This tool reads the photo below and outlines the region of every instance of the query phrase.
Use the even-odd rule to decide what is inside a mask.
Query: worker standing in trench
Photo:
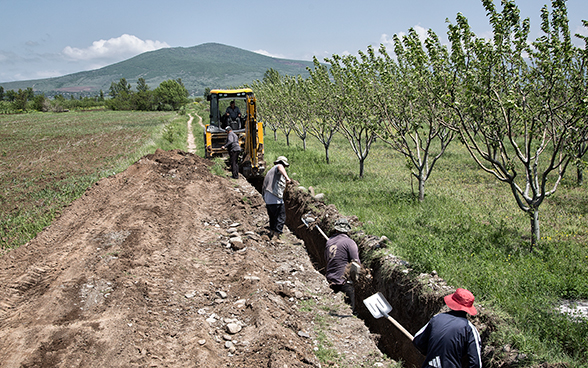
[[[238,161],[238,157],[241,151],[241,149],[237,135],[233,131],[232,127],[230,125],[226,127],[227,135],[227,139],[226,143],[221,147],[228,150],[229,154],[231,167],[232,177],[234,179],[238,179],[239,170]]]
[[[452,311],[435,315],[414,337],[413,344],[418,350],[426,356],[422,368],[430,367],[439,368],[461,368],[463,359],[467,357],[467,368],[481,368],[481,340],[478,332],[474,325],[467,318],[466,312],[473,316],[477,314],[477,309],[473,306],[474,298],[472,293],[466,289],[458,288],[455,293],[445,296],[444,300],[446,304]]]
[[[274,165],[266,174],[263,182],[262,191],[263,198],[265,202],[269,220],[270,238],[278,242],[283,242],[280,238],[286,219],[285,205],[283,197],[286,186],[291,180],[288,175],[285,168],[289,167],[288,159],[284,156],[280,156],[274,161]]]
[[[325,275],[330,287],[335,292],[345,292],[345,302],[351,305],[353,314],[356,315],[354,287],[352,283],[344,278],[345,269],[350,262],[355,262],[361,265],[359,257],[357,244],[346,234],[352,229],[346,218],[340,218],[335,221],[334,226],[335,233],[328,239],[325,247],[326,271]]]

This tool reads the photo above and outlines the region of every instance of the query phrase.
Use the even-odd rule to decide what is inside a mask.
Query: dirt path
[[[159,151],[146,156],[122,173],[103,179],[63,211],[59,218],[29,243],[0,257],[0,363],[4,367],[319,367],[318,356],[324,357],[322,367],[381,367],[395,364],[380,354],[364,323],[351,315],[340,294],[333,295],[322,275],[313,268],[302,242],[287,232],[284,245],[271,242],[266,235],[267,218],[262,198],[248,182],[241,178],[236,181],[212,175],[208,169],[209,161],[188,153]]]
[[[205,125],[201,122],[203,121],[201,116],[200,118],[200,116],[196,114],[196,117],[197,115],[199,119],[199,123],[202,128],[205,128]]]
[[[187,149],[189,153],[195,153],[197,148],[195,144],[195,141],[193,133],[192,126],[193,116],[190,114],[188,114],[189,118],[187,125],[188,132],[187,136]],[[199,122],[201,126],[202,124],[202,119],[199,115],[195,114],[199,119]]]

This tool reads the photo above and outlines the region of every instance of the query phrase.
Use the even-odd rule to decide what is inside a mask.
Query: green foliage
[[[118,97],[124,97],[122,98],[129,96],[131,92],[131,86],[129,82],[128,84],[125,78],[121,78],[118,83],[112,82],[109,90],[109,94],[112,98],[116,99]]]
[[[154,91],[154,93],[159,110],[164,111],[175,111],[189,102],[188,99],[188,92],[182,83],[180,79],[178,80],[167,80],[161,83]]]
[[[153,110],[168,111],[178,111],[188,103],[188,93],[180,79],[176,80],[167,80],[161,83],[154,91],[150,91],[149,87],[143,78],[140,78],[137,84],[137,92],[132,91],[131,86],[124,77],[117,83],[112,82],[109,94],[112,98],[106,101],[106,104],[109,109],[117,111],[128,110],[153,111]]]
[[[363,179],[358,178],[352,151],[341,134],[333,138],[331,163],[324,162],[321,143],[311,139],[304,150],[300,141],[286,147],[285,138],[280,134],[277,141],[266,139],[266,159],[269,163],[279,155],[285,155],[291,164],[288,171],[291,177],[305,187],[314,186],[316,193],[325,193],[328,204],[335,204],[342,214],[358,216],[366,233],[377,236],[386,235],[390,240],[389,247],[384,250],[409,261],[415,273],[436,271],[451,285],[471,289],[480,303],[488,305],[512,318],[512,330],[496,332],[494,339],[507,343],[540,361],[585,361],[588,353],[584,343],[588,324],[572,322],[555,311],[561,299],[588,299],[588,249],[583,245],[588,234],[587,211],[588,195],[581,187],[565,186],[545,204],[543,222],[545,226],[544,240],[531,254],[527,247],[528,235],[522,230],[528,223],[527,217],[519,212],[511,196],[472,162],[468,150],[462,145],[452,145],[447,149],[446,158],[438,163],[436,176],[432,177],[426,201],[420,202],[416,199],[410,173],[405,172],[405,158],[392,152],[384,142],[375,142],[370,155],[371,160]]]
[[[133,105],[137,110],[144,111],[151,111],[156,109],[155,100],[153,92],[151,91],[144,78],[139,78],[136,89],[137,89],[137,92],[133,94]]]
[[[388,55],[384,46],[377,53],[370,47],[358,57],[334,55],[326,60],[330,68],[323,68],[315,59],[314,70],[309,69],[310,78],[283,76],[273,69],[267,71],[262,81],[256,81],[252,86],[258,92],[260,117],[273,132],[281,131],[286,136],[286,146],[290,146],[290,132],[294,131],[302,141],[305,150],[307,132],[323,143],[327,163],[333,131],[339,131],[344,135],[358,160],[360,179],[364,176],[365,164],[374,141],[379,137],[395,151],[405,156],[406,166],[418,183],[418,199],[425,200],[425,183],[455,137],[467,148],[475,163],[506,185],[530,223],[530,250],[540,241],[539,209],[546,198],[553,195],[561,183],[570,162],[578,167],[578,182],[582,181],[582,158],[588,150],[588,127],[586,123],[588,84],[588,52],[572,45],[564,1],[553,0],[551,13],[546,6],[542,11],[542,30],[545,34],[529,45],[530,20],[521,18],[519,10],[513,0],[502,1],[502,10],[498,11],[491,0],[485,0],[484,4],[492,26],[494,38],[491,42],[474,34],[463,14],[458,14],[456,24],[449,24],[450,47],[441,44],[436,34],[430,29],[423,43],[413,28],[402,38],[394,36],[396,58]]]
[[[214,174],[220,176],[227,176],[228,174],[226,170],[226,166],[225,162],[222,158],[216,157],[212,159],[214,163],[211,167],[210,165],[210,171]]]
[[[18,112],[15,108],[13,103],[6,101],[0,101],[0,114],[14,114]]]
[[[106,101],[107,107],[111,109],[116,111],[129,110],[133,110],[134,106],[132,102],[132,97],[133,93],[131,89],[131,85],[127,82],[125,78],[121,78],[118,83],[112,82],[109,91],[110,99]]]
[[[13,109],[17,111],[25,111],[27,107],[27,102],[35,96],[31,87],[29,87],[25,90],[19,89],[11,98],[13,105]]]
[[[570,163],[585,154],[588,137],[584,100],[588,90],[586,67],[588,55],[572,45],[568,25],[567,12],[564,1],[552,0],[552,12],[543,6],[541,30],[545,33],[530,45],[528,38],[530,27],[529,19],[522,19],[514,1],[502,1],[502,11],[497,10],[492,1],[487,0],[482,2],[488,12],[494,35],[493,42],[474,36],[464,16],[458,14],[456,24],[449,26],[449,38],[452,45],[452,69],[457,77],[448,88],[446,100],[458,117],[455,128],[480,167],[508,185],[520,209],[529,217],[531,225],[531,250],[540,241],[539,209],[545,199],[555,193]]]
[[[324,332],[318,330],[317,335],[317,339],[318,343],[315,355],[320,362],[324,365],[329,366],[338,366],[337,362],[339,362],[340,358],[337,351],[332,348],[332,344],[327,338]]]
[[[178,149],[187,150],[187,116],[177,115],[172,120],[168,122],[162,121],[162,139],[158,140],[158,144],[162,149],[167,150]]]
[[[42,94],[41,94],[34,97],[33,105],[33,109],[37,110],[38,111],[42,111],[45,109],[46,103],[47,102],[45,96]]]
[[[335,55],[330,59],[325,60],[331,64],[330,71],[334,81],[334,102],[342,111],[339,122],[339,129],[347,139],[359,163],[359,177],[364,177],[365,162],[369,154],[371,146],[376,138],[376,129],[378,122],[378,117],[371,108],[374,103],[375,96],[371,89],[375,81],[375,70],[366,66],[366,57],[365,53],[360,53],[360,60],[352,55],[341,56]]]

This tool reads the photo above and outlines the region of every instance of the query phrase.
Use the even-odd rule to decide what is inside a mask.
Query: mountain
[[[156,88],[162,81],[180,78],[191,95],[202,95],[205,89],[237,87],[261,79],[268,69],[273,68],[283,75],[307,75],[306,67],[312,67],[314,63],[307,61],[280,59],[266,56],[234,47],[215,43],[206,43],[197,46],[186,48],[181,47],[161,49],[144,53],[124,61],[94,70],[75,73],[59,77],[45,79],[0,83],[5,91],[23,89],[33,87],[35,92],[51,96],[56,94],[97,95],[101,89],[106,95],[112,82],[117,82],[124,77],[134,88],[138,79],[143,77],[151,89]]]

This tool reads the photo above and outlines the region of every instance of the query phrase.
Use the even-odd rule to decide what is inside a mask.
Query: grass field
[[[479,300],[513,320],[513,328],[496,334],[495,339],[501,339],[540,361],[566,361],[577,367],[588,360],[588,320],[575,322],[555,311],[563,300],[588,299],[588,194],[585,187],[575,187],[575,171],[571,171],[554,196],[548,199],[539,209],[542,235],[539,246],[529,253],[530,220],[517,206],[509,187],[479,169],[463,146],[454,143],[436,168],[427,184],[425,200],[420,204],[416,198],[418,193],[417,180],[412,180],[403,158],[379,141],[374,145],[366,162],[365,178],[360,179],[358,161],[346,140],[338,135],[331,149],[331,164],[325,164],[323,147],[313,138],[308,139],[308,148],[304,152],[300,139],[290,136],[291,147],[286,146],[286,138],[278,133],[278,140],[274,141],[272,132],[265,132],[266,160],[271,163],[279,154],[287,156],[291,164],[288,173],[304,187],[313,186],[316,192],[325,193],[328,202],[336,205],[342,214],[358,216],[366,233],[391,238],[391,246],[386,250],[407,259],[416,272],[436,271],[453,286],[469,288]]]
[[[157,147],[168,149],[186,147],[186,117],[168,113],[99,111],[101,112],[41,113],[10,115],[0,115],[0,249],[7,249],[24,244],[50,223],[64,206],[76,199],[91,185],[101,178],[122,171],[143,155],[154,152]]]
[[[412,181],[403,158],[377,141],[366,162],[365,177],[360,180],[357,160],[343,137],[337,136],[331,150],[331,164],[325,164],[323,149],[316,140],[308,138],[308,150],[302,150],[302,143],[293,136],[289,148],[281,134],[275,142],[272,132],[265,132],[266,162],[272,162],[278,155],[286,155],[292,164],[288,170],[292,178],[325,194],[328,202],[335,204],[342,214],[358,216],[366,233],[391,238],[391,245],[386,250],[407,259],[416,272],[436,271],[453,286],[471,289],[479,301],[512,319],[511,329],[496,332],[494,337],[541,361],[564,361],[573,366],[583,366],[588,359],[588,321],[575,322],[554,311],[562,300],[588,299],[588,194],[585,187],[574,187],[574,172],[566,179],[555,194],[542,205],[540,215],[542,238],[538,247],[529,253],[530,224],[528,219],[517,207],[508,188],[477,168],[463,147],[453,144],[446,156],[440,161],[427,185],[425,202],[415,200],[416,181]],[[186,116],[166,113],[113,112],[102,111],[56,114],[0,115],[0,244],[3,250],[24,244],[50,223],[63,207],[84,193],[86,188],[101,178],[121,171],[142,156],[157,149],[186,149]],[[193,123],[198,153],[202,155],[202,127]],[[208,116],[202,105],[196,109],[205,124]]]

